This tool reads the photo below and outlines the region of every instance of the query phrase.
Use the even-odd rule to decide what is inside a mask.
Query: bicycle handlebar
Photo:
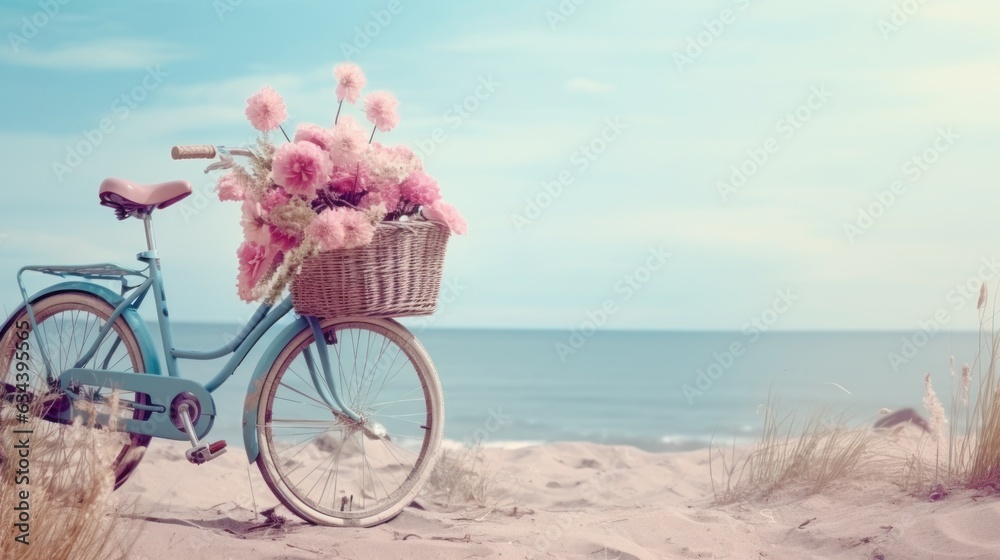
[[[171,156],[173,160],[190,159],[212,159],[216,157],[216,148],[211,145],[185,145],[181,146],[174,146],[171,151]]]

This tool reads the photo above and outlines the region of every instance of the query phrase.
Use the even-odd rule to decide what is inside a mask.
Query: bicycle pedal
[[[210,444],[203,443],[186,451],[186,457],[190,463],[199,465],[203,464],[225,453],[227,444],[224,439]]]

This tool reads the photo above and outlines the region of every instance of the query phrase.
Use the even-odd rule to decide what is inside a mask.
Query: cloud
[[[143,68],[173,60],[186,58],[191,55],[179,46],[161,42],[135,39],[106,39],[79,44],[66,44],[47,50],[37,49],[26,46],[15,51],[0,50],[0,59],[7,64],[34,67],[79,70],[113,70]]]

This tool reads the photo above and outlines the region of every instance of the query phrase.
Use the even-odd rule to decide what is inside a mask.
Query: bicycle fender
[[[158,355],[149,330],[134,308],[126,308],[121,315],[135,334],[147,370],[146,374],[162,375]],[[87,282],[71,281],[53,285],[36,293],[29,298],[30,303],[34,303],[44,297],[62,292],[78,291],[87,293],[102,299],[112,306],[117,307],[124,299],[121,295],[103,286]],[[9,316],[2,328],[0,328],[0,333],[5,332],[15,318],[26,308],[22,302]]]
[[[261,392],[264,379],[280,353],[300,331],[309,327],[307,321],[300,317],[283,329],[266,350],[262,356],[250,380],[244,406],[242,426],[243,432],[244,445],[249,463],[256,461],[259,451],[256,420],[258,405],[262,396]]]

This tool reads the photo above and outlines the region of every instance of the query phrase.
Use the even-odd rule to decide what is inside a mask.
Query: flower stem
[[[291,140],[283,128],[283,126],[279,125],[279,129],[280,129],[282,133],[285,137],[288,142],[291,142]]]
[[[371,144],[376,130],[377,130],[377,126],[376,126],[372,128],[374,129],[373,130],[369,140],[369,144]]]
[[[336,114],[334,124],[336,126],[339,120],[339,117],[343,103],[343,99],[341,99],[338,105],[337,113]]]

